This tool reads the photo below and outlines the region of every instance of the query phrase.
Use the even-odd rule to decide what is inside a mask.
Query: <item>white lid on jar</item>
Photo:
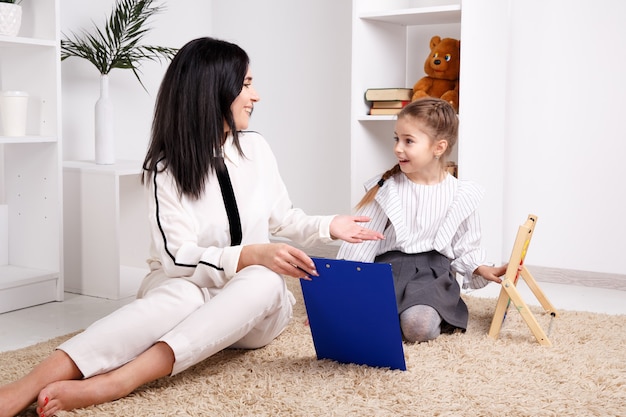
[[[4,91],[0,91],[0,95],[2,96],[9,97],[28,97],[28,93],[24,91],[12,90],[6,90]]]

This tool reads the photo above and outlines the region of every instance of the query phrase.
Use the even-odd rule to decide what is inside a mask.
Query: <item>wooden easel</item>
[[[506,272],[502,279],[501,289],[488,335],[493,338],[497,339],[511,301],[519,312],[533,334],[541,345],[548,346],[552,345],[547,336],[522,298],[516,286],[519,277],[522,277],[546,312],[552,316],[551,321],[559,315],[548,300],[529,271],[524,265],[524,261],[537,220],[537,216],[530,214],[524,224],[519,227],[518,231]]]

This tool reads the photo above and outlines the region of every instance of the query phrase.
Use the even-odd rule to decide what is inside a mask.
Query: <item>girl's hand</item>
[[[502,282],[499,277],[503,276],[506,272],[508,264],[497,267],[484,265],[479,266],[473,273],[479,275],[486,279],[486,280],[498,283]]]
[[[253,244],[244,246],[241,252],[237,271],[251,265],[261,265],[266,267],[279,274],[303,279],[310,280],[310,276],[318,276],[315,266],[311,258],[303,251],[284,243],[268,243],[266,244]]]
[[[365,223],[370,221],[370,217],[365,216],[336,215],[330,225],[330,231],[332,239],[340,239],[350,243],[360,243],[367,240],[379,240],[384,239],[384,236],[379,232],[365,228],[359,223]]]

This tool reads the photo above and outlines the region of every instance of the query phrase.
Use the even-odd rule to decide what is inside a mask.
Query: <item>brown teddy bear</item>
[[[423,77],[414,84],[413,89],[412,101],[425,97],[431,97],[440,98],[449,102],[458,113],[459,99],[460,50],[460,41],[452,38],[447,38],[441,39],[440,36],[432,36],[430,43],[431,54],[427,57],[424,65],[424,69],[427,76]]]

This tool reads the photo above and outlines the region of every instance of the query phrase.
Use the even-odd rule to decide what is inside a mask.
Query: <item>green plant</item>
[[[107,75],[113,68],[131,69],[145,91],[145,87],[141,80],[139,68],[143,60],[161,61],[171,59],[178,50],[174,48],[142,45],[139,43],[151,29],[146,23],[150,17],[164,10],[164,6],[152,6],[153,0],[117,0],[112,12],[103,29],[94,24],[95,33],[90,33],[83,30],[80,37],[72,31],[70,36],[63,34],[64,39],[61,40],[61,61],[71,57],[84,58],[94,65],[102,75]]]

